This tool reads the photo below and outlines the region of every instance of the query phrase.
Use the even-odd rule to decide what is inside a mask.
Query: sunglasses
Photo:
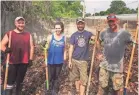
[[[108,16],[107,19],[111,19],[112,17],[112,19],[117,17],[115,16]]]

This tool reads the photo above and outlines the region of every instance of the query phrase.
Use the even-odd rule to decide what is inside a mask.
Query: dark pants
[[[22,83],[23,81],[27,70],[28,64],[9,64],[8,72],[8,76],[7,85],[14,85],[12,84],[16,83],[16,91],[17,93],[21,92],[22,87]],[[18,93],[17,95],[19,95]]]
[[[13,85],[16,81],[16,84],[19,84],[23,82],[24,78],[25,75],[27,70],[28,64],[10,64],[9,67],[8,77],[7,84],[9,85]]]
[[[52,88],[56,85],[58,85],[58,78],[62,69],[62,65],[64,64],[51,64],[53,65],[49,64],[48,65],[48,74],[50,85],[50,89],[54,89]],[[56,86],[56,88],[57,88],[57,87]]]

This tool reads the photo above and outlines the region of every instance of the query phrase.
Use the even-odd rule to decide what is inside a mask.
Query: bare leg
[[[76,91],[79,92],[80,90],[80,81],[75,81]]]
[[[109,88],[107,87],[103,88],[99,86],[97,95],[108,95],[109,91],[108,93]]]
[[[104,89],[103,91],[102,87],[99,86],[98,90],[97,95],[103,95],[104,93]]]
[[[85,86],[84,85],[80,85],[80,95],[84,95],[85,90]]]
[[[114,91],[114,94],[112,95],[123,95],[123,89],[118,90]]]

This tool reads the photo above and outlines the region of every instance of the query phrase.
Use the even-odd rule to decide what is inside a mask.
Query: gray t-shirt
[[[113,32],[109,29],[111,28],[109,28],[104,31],[100,33],[100,40],[102,40],[104,44],[104,52],[103,50],[104,56],[104,60],[100,63],[100,67],[104,67],[103,68],[113,72],[123,72],[123,61],[125,50],[126,44],[132,40],[131,38],[131,34],[128,31],[121,29],[117,32]]]

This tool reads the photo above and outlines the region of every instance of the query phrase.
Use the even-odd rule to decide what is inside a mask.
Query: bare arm
[[[32,36],[30,34],[30,60],[33,60],[34,50],[34,45]]]
[[[70,45],[69,52],[69,62],[73,61],[72,60],[72,55],[74,47],[71,43]]]
[[[64,54],[64,60],[67,60],[66,54],[67,56],[66,44],[66,37],[65,39],[65,43]]]
[[[3,37],[3,38],[1,42],[0,41],[0,46],[1,44],[0,50],[5,51],[6,50],[6,46],[8,43],[8,39],[9,41],[7,34]]]
[[[48,45],[47,50],[49,48],[51,39],[52,39],[52,35],[48,35],[47,39],[47,43],[46,44]]]
[[[74,48],[74,45],[70,44],[69,53],[69,62],[68,66],[71,70],[72,68],[72,56]]]
[[[98,51],[97,55],[97,59],[101,61],[102,61],[104,56],[103,55],[101,47],[103,47],[102,42],[104,41],[100,39],[99,35],[98,34],[97,41],[97,45],[96,46]]]

